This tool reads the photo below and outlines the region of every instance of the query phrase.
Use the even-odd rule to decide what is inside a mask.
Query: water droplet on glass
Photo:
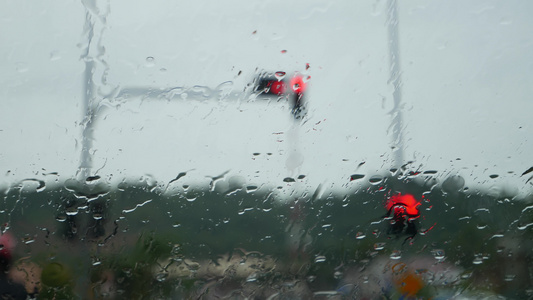
[[[36,241],[31,237],[24,237],[22,240],[23,243],[26,244],[30,244]]]
[[[385,245],[385,243],[375,243],[374,246],[374,250],[379,251],[384,249]]]
[[[96,181],[98,181],[101,177],[97,175],[95,176],[90,176],[86,178],[86,183],[90,183]]]
[[[78,209],[74,207],[71,207],[66,209],[66,214],[69,216],[73,216],[78,214]]]
[[[178,254],[173,257],[172,258],[173,261],[176,262],[182,262],[185,258],[186,257],[182,254]]]
[[[317,277],[318,276],[311,275],[307,277],[307,281],[310,283],[314,281]]]
[[[517,228],[520,230],[524,230],[531,226],[533,226],[533,222],[531,223],[525,223],[527,224],[521,223],[517,224]]]
[[[445,257],[445,251],[441,249],[434,249],[436,250],[432,250],[431,252],[435,259],[439,260],[443,260]]]
[[[499,175],[495,174],[493,174],[489,176],[491,179],[494,179],[499,177]]]
[[[383,180],[383,177],[378,175],[373,175],[375,176],[372,176],[369,180],[370,183],[374,185],[380,184]]]
[[[483,258],[481,257],[477,257],[473,260],[473,264],[478,265],[482,263],[483,262]]]
[[[414,171],[410,171],[409,173],[408,171],[407,177],[410,178],[414,178],[418,177],[421,173],[417,171],[416,172]]]
[[[257,273],[253,273],[251,274],[246,278],[246,282],[253,282],[257,281],[258,274]]]
[[[181,223],[177,222],[173,223],[172,227],[175,228],[177,228],[181,226]]]
[[[162,282],[166,280],[168,277],[168,273],[162,272],[164,273],[159,273],[156,275],[156,279],[158,282]]]
[[[249,185],[251,186],[247,186],[246,189],[247,192],[250,193],[254,192],[258,190],[258,186],[254,185]]]
[[[509,275],[505,275],[504,280],[508,282],[513,281],[515,279],[516,275],[512,274],[507,274]]]
[[[500,238],[504,237],[504,234],[500,232],[501,233],[497,233],[492,236],[491,239],[494,238]]]
[[[252,208],[245,208],[243,209],[239,211],[238,210],[238,215],[243,215],[248,211],[250,211],[254,209]]]
[[[363,239],[367,236],[362,232],[357,232],[356,237],[356,239]]]
[[[401,251],[397,250],[393,250],[390,256],[391,259],[396,260],[400,259],[402,255]]]
[[[326,257],[324,256],[318,255],[320,256],[316,256],[314,262],[317,263],[321,263],[326,261]]]
[[[358,180],[364,178],[365,176],[366,175],[358,174],[354,174],[350,176],[350,181]]]
[[[179,244],[175,244],[172,248],[171,253],[174,255],[180,254],[181,252],[181,245]]]
[[[488,225],[483,223],[484,224],[478,224],[476,225],[477,229],[481,229],[480,230],[487,228]]]
[[[46,188],[45,182],[43,181],[39,181],[39,185],[36,189],[37,192],[41,192],[45,190]]]
[[[132,270],[129,268],[123,268],[122,271],[127,277],[130,277],[132,274]]]
[[[337,279],[341,279],[343,276],[343,272],[339,271],[335,271],[333,275],[334,278]]]
[[[295,182],[294,178],[288,177],[287,177],[282,180],[285,182]]]
[[[155,64],[155,58],[151,56],[150,56],[146,58],[146,67],[153,67]]]
[[[67,217],[64,215],[60,216],[57,216],[56,219],[57,221],[62,222],[66,221]]]
[[[101,220],[103,217],[103,215],[98,213],[94,213],[93,215],[93,219],[97,220]]]
[[[101,264],[101,260],[99,258],[93,257],[92,264],[94,266],[100,265]]]
[[[278,71],[279,72],[275,72],[275,76],[279,82],[280,81],[283,80],[286,75],[286,72]]]

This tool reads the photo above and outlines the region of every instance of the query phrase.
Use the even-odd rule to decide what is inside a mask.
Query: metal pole
[[[393,107],[390,113],[392,116],[391,124],[389,128],[392,132],[393,163],[392,166],[398,168],[402,166],[404,159],[403,148],[404,146],[402,108],[402,93],[401,89],[402,83],[401,79],[400,58],[399,53],[398,22],[397,5],[396,0],[388,0],[388,13],[387,18],[390,72],[389,82],[393,87]]]
[[[91,151],[93,143],[93,134],[94,130],[93,126],[94,122],[94,110],[92,106],[94,99],[93,97],[94,85],[92,78],[92,72],[94,63],[91,61],[87,61],[83,79],[84,81],[84,116],[83,123],[81,154],[79,170],[78,171],[79,175],[83,180],[90,176],[92,165],[92,158]]]
[[[84,181],[90,174],[92,166],[92,159],[91,152],[93,141],[94,91],[94,83],[93,79],[94,67],[94,62],[91,56],[90,50],[94,35],[94,22],[89,11],[87,10],[84,28],[84,35],[86,39],[84,42],[84,52],[81,57],[85,62],[85,70],[83,76],[83,87],[82,91],[83,105],[83,119],[81,125],[83,126],[81,146],[81,155],[79,168],[77,174]]]

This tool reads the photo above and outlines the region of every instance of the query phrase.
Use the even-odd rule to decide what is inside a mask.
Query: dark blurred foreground
[[[69,180],[62,187],[48,188],[35,180],[35,185],[23,183],[4,191],[0,209],[4,231],[17,238],[9,278],[25,286],[28,292],[38,292],[37,298],[130,299],[178,298],[326,299],[374,298],[405,299],[417,297],[444,299],[459,295],[467,299],[503,296],[513,299],[533,298],[533,210],[531,204],[508,197],[496,197],[435,184],[432,180],[414,182],[391,177],[348,194],[335,194],[321,188],[292,194],[288,199],[276,200],[275,189],[290,188],[291,183],[305,178],[286,180],[273,190],[254,186],[238,186],[195,188],[181,183],[179,176],[173,182],[160,185],[149,180],[110,187],[102,178],[94,177],[83,181]],[[419,201],[418,215],[398,231],[397,219],[387,215],[387,199],[399,193],[409,194]],[[170,185],[180,185],[174,193]]]

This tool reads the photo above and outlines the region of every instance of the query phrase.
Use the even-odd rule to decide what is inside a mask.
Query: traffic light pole
[[[390,113],[392,117],[391,124],[388,130],[391,130],[392,136],[391,148],[393,149],[393,162],[392,167],[399,168],[404,164],[404,155],[403,150],[404,146],[402,106],[402,86],[399,49],[398,24],[397,0],[389,0],[387,10],[388,39],[390,72],[389,82],[393,87],[393,91],[392,95],[393,99],[393,107]]]

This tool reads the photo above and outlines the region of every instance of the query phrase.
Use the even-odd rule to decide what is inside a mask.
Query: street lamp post
[[[388,40],[390,73],[389,82],[393,87],[393,91],[392,95],[393,99],[393,107],[390,113],[392,117],[391,124],[388,129],[391,130],[392,136],[391,148],[393,149],[393,167],[398,168],[402,166],[404,158],[403,148],[404,146],[402,106],[402,92],[401,88],[402,86],[399,49],[397,1],[395,0],[389,0],[387,10]]]

